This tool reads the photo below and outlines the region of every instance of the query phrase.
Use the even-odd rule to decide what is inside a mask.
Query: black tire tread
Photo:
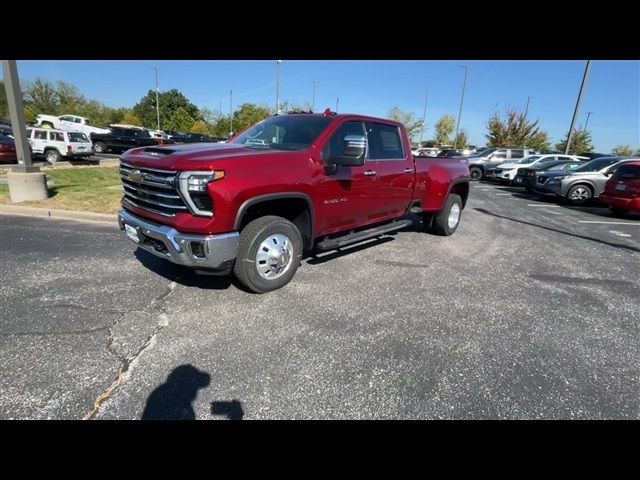
[[[447,224],[448,215],[451,205],[457,201],[460,204],[461,210],[463,205],[461,197],[456,194],[450,194],[448,197],[442,210],[435,215],[433,219],[431,229],[436,235],[445,236],[452,235],[457,229],[457,227],[451,232]],[[460,221],[458,223],[459,226]]]

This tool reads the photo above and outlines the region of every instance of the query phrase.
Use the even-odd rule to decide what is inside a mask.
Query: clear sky
[[[397,106],[422,118],[426,90],[428,88],[427,127],[422,139],[432,139],[434,124],[442,114],[449,113],[457,117],[463,82],[463,65],[469,66],[461,125],[469,134],[471,144],[484,145],[485,122],[495,110],[503,111],[510,106],[523,110],[530,95],[529,118],[539,119],[541,128],[548,132],[553,143],[560,141],[568,131],[586,61],[398,61],[357,61],[345,60],[289,61],[285,59],[281,65],[280,99],[300,103],[312,101],[313,81],[317,81],[315,111],[335,107],[339,96],[339,112],[385,116],[390,107]],[[131,107],[155,85],[153,66],[158,66],[160,91],[177,88],[197,106],[217,110],[229,111],[229,91],[233,90],[233,107],[245,102],[275,105],[275,61],[178,61],[18,61],[21,81],[30,81],[39,76],[49,81],[64,80],[73,84],[88,98],[96,99],[111,107]],[[584,125],[587,112],[591,112],[588,127],[592,133],[596,151],[608,152],[618,144],[630,145],[634,150],[640,148],[640,61],[593,61],[578,120],[578,126]]]

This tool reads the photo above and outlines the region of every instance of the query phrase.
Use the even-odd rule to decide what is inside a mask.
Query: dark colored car
[[[180,140],[176,139],[174,140],[186,143],[211,142],[219,142],[226,139],[222,137],[211,137],[203,134],[195,133],[186,133]]]
[[[544,161],[534,166],[526,168],[519,168],[514,180],[514,186],[523,187],[529,192],[533,192],[537,182],[536,178],[538,174],[545,173],[554,173],[564,171],[569,171],[585,163],[584,162],[565,160],[557,160],[553,159],[548,161]]]
[[[17,156],[14,139],[5,135],[0,135],[0,163],[17,163]]]
[[[139,128],[130,128],[115,126],[109,126],[110,133],[106,134],[102,133],[91,133],[91,140],[94,147],[95,153],[104,153],[110,150],[117,154],[136,147],[145,146],[155,146],[161,144],[160,139],[151,137],[147,130]],[[174,140],[162,140],[162,144],[173,144]]]
[[[600,195],[600,199],[603,203],[607,204],[614,213],[623,214],[630,212],[635,212],[640,213],[640,161],[635,161],[621,165],[614,173],[610,179],[606,182],[604,190]]]
[[[4,136],[13,135],[12,127],[5,124],[0,124],[0,135],[6,135]]]
[[[446,150],[441,150],[437,155],[437,157],[441,157],[448,158],[453,157],[468,156],[470,152],[466,154],[463,150],[445,149]]]

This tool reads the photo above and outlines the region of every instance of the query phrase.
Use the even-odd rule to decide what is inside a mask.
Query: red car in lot
[[[17,163],[17,156],[16,152],[14,139],[8,136],[4,135],[0,135],[0,163]]]
[[[640,212],[640,160],[621,165],[607,182],[604,190],[600,195],[600,200],[609,206],[611,210],[617,213]]]

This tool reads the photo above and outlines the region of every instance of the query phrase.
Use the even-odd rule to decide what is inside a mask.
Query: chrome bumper
[[[239,239],[239,232],[233,232],[215,235],[202,235],[186,233],[182,233],[170,227],[150,222],[132,214],[123,208],[120,208],[118,216],[118,222],[121,230],[125,230],[126,223],[135,229],[138,235],[139,241],[132,240],[141,248],[159,257],[180,265],[197,269],[220,270],[229,270],[237,255]]]

